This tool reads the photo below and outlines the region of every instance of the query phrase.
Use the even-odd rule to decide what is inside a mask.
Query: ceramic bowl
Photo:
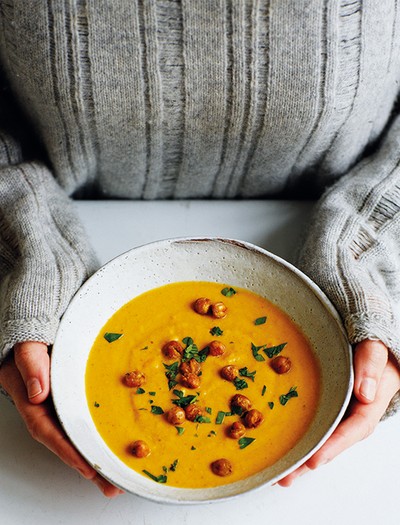
[[[353,378],[351,350],[337,313],[327,298],[313,282],[292,265],[255,245],[230,239],[206,238],[181,238],[161,241],[135,248],[117,257],[98,270],[81,288],[71,302],[62,319],[52,352],[51,385],[56,412],[67,434],[76,447],[92,466],[115,485],[131,493],[164,503],[198,503],[224,500],[275,482],[295,469],[312,455],[329,437],[341,419],[351,397]],[[270,467],[246,479],[216,488],[194,489],[182,489],[155,483],[129,468],[110,451],[98,433],[92,420],[86,400],[84,379],[87,359],[94,340],[105,323],[120,307],[141,293],[171,282],[192,280],[221,282],[248,289],[268,299],[285,311],[307,336],[320,363],[322,391],[316,415],[307,432],[287,454]]]

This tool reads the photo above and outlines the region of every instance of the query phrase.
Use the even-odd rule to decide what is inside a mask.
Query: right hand
[[[49,396],[50,388],[50,360],[46,344],[38,342],[24,342],[16,344],[14,350],[0,368],[0,383],[14,401],[16,407],[23,419],[31,436],[36,440],[44,445],[55,454],[66,464],[75,469],[85,478],[94,482],[106,497],[114,497],[124,492],[113,485],[98,474],[85,460],[73,446],[66,436],[59,423]]]

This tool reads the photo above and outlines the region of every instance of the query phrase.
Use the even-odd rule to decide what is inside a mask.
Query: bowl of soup
[[[91,465],[104,477],[127,492],[165,503],[198,503],[224,500],[274,483],[297,468],[319,449],[332,433],[343,416],[351,396],[353,377],[351,350],[339,317],[331,303],[316,285],[293,265],[255,245],[231,239],[205,238],[181,238],[160,241],[135,248],[117,257],[98,270],[78,291],[62,318],[52,352],[51,387],[56,412],[70,440]]]

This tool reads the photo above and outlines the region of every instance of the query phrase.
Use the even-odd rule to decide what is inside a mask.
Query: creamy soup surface
[[[236,481],[258,472],[275,462],[291,449],[308,428],[316,411],[319,398],[320,374],[318,362],[304,334],[280,308],[248,290],[214,282],[180,282],[163,286],[140,295],[125,305],[110,318],[97,337],[89,355],[86,372],[86,390],[89,409],[98,431],[109,448],[126,464],[139,473],[157,482],[179,487],[192,488],[211,487]]]

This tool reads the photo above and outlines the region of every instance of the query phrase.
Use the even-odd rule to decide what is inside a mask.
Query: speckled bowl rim
[[[265,249],[248,242],[229,238],[207,237],[178,237],[144,244],[133,248],[112,259],[104,265],[85,282],[72,299],[61,321],[52,350],[51,381],[51,389],[56,413],[67,435],[86,460],[105,478],[123,490],[159,503],[176,504],[195,504],[221,502],[275,483],[292,472],[310,458],[330,437],[343,417],[352,395],[354,376],[352,361],[352,350],[345,333],[340,317],[331,302],[316,284],[295,266]],[[77,323],[76,313],[88,296],[95,294],[101,295],[101,281],[118,268],[121,262],[129,260],[133,253],[138,261],[141,256],[179,246],[202,248],[208,244],[228,247],[266,258],[297,278],[300,285],[315,297],[331,320],[338,335],[343,340],[342,357],[345,362],[346,377],[340,378],[344,387],[343,401],[336,409],[328,428],[324,432],[323,436],[303,455],[269,479],[248,483],[252,478],[260,478],[256,475],[248,479],[210,489],[183,489],[157,484],[132,471],[113,454],[99,437],[91,436],[87,442],[85,425],[94,426],[89,413],[90,423],[84,419],[77,422],[71,407],[67,407],[65,401],[70,394],[63,379],[65,368],[71,360],[76,359],[76,351],[67,356],[65,342],[71,342],[71,331]],[[116,463],[116,469],[128,469],[138,483],[136,487],[128,486],[123,478],[100,466],[90,448],[90,439],[97,439],[97,447],[102,447],[102,457]],[[97,334],[103,325],[97,325]],[[123,301],[114,311],[127,302]],[[212,279],[190,279],[192,280],[216,280]],[[231,282],[225,279],[217,282]],[[236,284],[245,288],[245,285]]]

